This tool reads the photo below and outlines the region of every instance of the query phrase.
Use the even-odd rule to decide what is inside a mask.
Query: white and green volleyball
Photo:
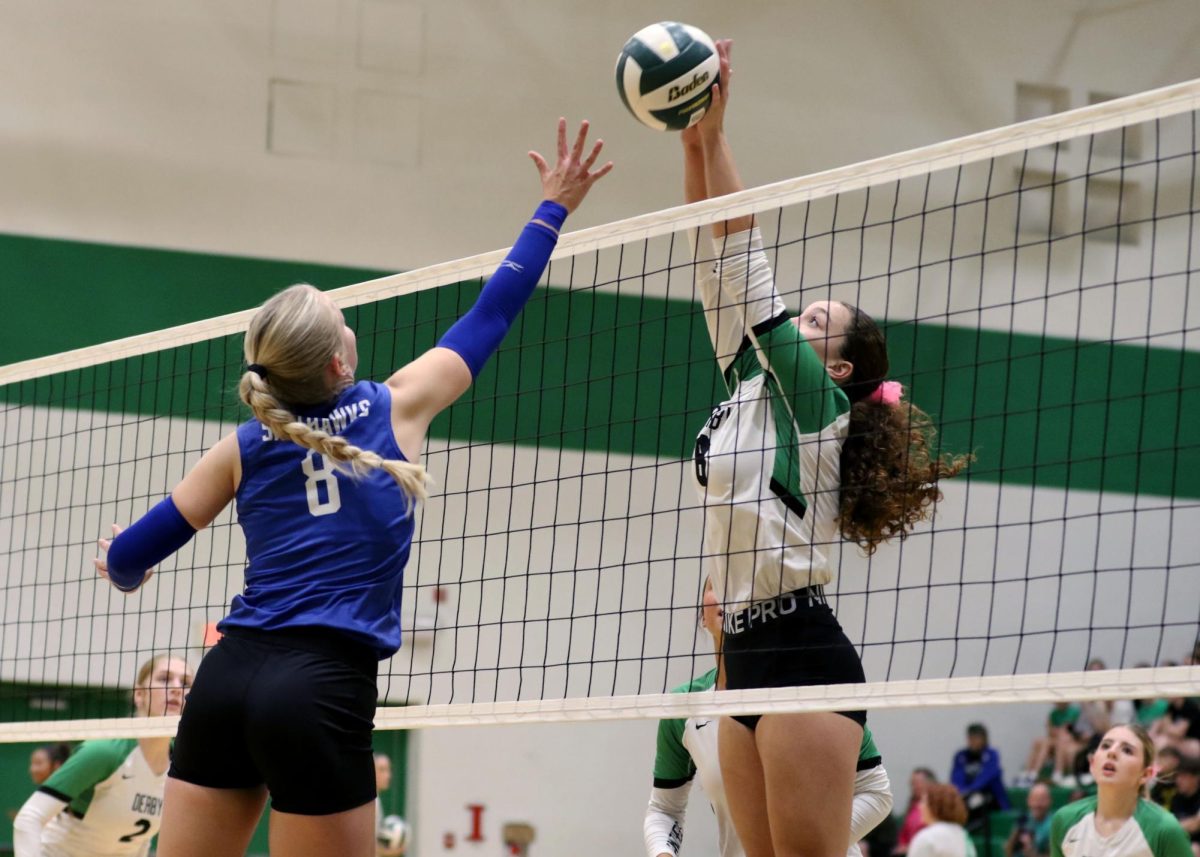
[[[616,79],[618,91],[626,107],[642,123],[657,130],[681,130],[700,120],[710,103],[712,86],[719,78],[719,58],[712,39],[696,27],[674,22],[660,22],[641,29],[628,40],[619,55],[616,67]]]
[[[394,850],[408,845],[411,837],[411,830],[406,821],[397,815],[388,815],[383,820],[377,835],[377,842],[386,849]]]

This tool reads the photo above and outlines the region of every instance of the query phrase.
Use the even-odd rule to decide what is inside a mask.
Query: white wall
[[[504,822],[521,821],[534,825],[538,836],[529,854],[552,855],[571,853],[597,855],[642,854],[642,822],[651,785],[656,727],[652,721],[425,729],[412,733],[409,773],[415,841],[411,855],[473,857],[502,854],[499,835]],[[1043,728],[1047,706],[1014,705],[999,707],[874,712],[870,717],[893,786],[898,814],[907,803],[909,774],[915,766],[930,766],[943,780],[948,776],[952,753],[963,746],[966,725],[979,719],[989,726],[993,745],[1000,749],[1009,771],[1016,771],[1032,736]],[[697,779],[690,799],[682,852],[686,857],[717,857],[716,823]],[[484,804],[484,842],[465,841],[470,828],[467,804]],[[457,837],[454,851],[442,847],[447,831]]]
[[[730,132],[752,186],[1013,122],[1016,81],[1065,85],[1075,107],[1093,92],[1124,94],[1200,76],[1200,8],[1188,0],[1137,3],[919,0],[908,2],[617,2],[324,0],[10,0],[0,10],[0,76],[15,83],[0,93],[0,231],[406,269],[507,245],[539,190],[524,151],[549,146],[555,116],[591,117],[619,168],[572,222],[572,227],[602,223],[678,202],[677,142],[644,129],[623,112],[611,77],[617,51],[627,36],[653,19],[679,18],[735,39],[736,99]],[[267,151],[269,117],[275,102],[275,131],[297,137],[317,155],[273,154]]]

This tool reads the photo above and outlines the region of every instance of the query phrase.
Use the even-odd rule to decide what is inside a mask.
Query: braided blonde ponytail
[[[374,469],[382,469],[394,478],[411,502],[426,499],[427,473],[422,466],[398,460],[385,459],[377,453],[353,445],[341,437],[312,427],[300,420],[280,402],[281,398],[298,405],[318,404],[329,400],[332,393],[325,378],[325,369],[342,348],[342,318],[340,312],[314,286],[297,285],[280,292],[265,303],[253,319],[245,339],[245,358],[248,364],[266,367],[269,380],[254,371],[245,371],[239,383],[239,396],[259,421],[277,437],[319,453],[355,476],[361,476]]]

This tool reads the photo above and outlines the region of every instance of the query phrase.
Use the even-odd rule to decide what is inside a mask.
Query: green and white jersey
[[[1051,857],[1192,857],[1189,837],[1174,817],[1163,808],[1140,797],[1134,814],[1120,829],[1106,837],[1100,835],[1096,828],[1095,819],[1098,798],[1094,796],[1064,806],[1054,814],[1051,824]]]
[[[166,773],[156,774],[150,768],[135,739],[86,741],[78,747],[63,766],[49,777],[39,790],[68,803],[68,807],[56,816],[42,831],[43,854],[47,857],[72,857],[144,854],[160,826]]]
[[[849,401],[828,375],[820,359],[788,316],[777,291],[758,229],[726,236],[720,259],[714,265],[697,264],[697,286],[704,302],[706,322],[730,397],[715,408],[697,437],[694,452],[696,478],[705,508],[705,548],[715,591],[729,615],[750,605],[806,586],[828,584],[833,578],[829,549],[841,541],[837,521],[840,499],[840,454],[849,423]]]
[[[735,831],[725,795],[719,762],[717,717],[660,720],[654,769],[654,786],[645,826],[648,857],[663,853],[679,853],[682,840],[684,811],[692,782],[697,777],[715,812],[721,857],[744,857],[744,852]],[[869,728],[864,730],[855,785],[855,805],[852,814],[852,839],[854,843],[878,824],[892,809],[890,784]],[[716,683],[716,668],[671,691],[677,693],[712,691]],[[860,854],[855,844],[848,853],[852,856]]]

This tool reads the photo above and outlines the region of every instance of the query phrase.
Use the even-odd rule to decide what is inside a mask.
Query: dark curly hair
[[[852,404],[848,433],[841,452],[841,486],[839,524],[842,535],[871,555],[881,543],[895,536],[902,538],[919,522],[932,516],[932,506],[942,497],[937,481],[959,474],[973,459],[972,455],[942,456],[936,450],[936,431],[928,414],[906,399],[893,406],[869,400],[888,375],[889,365],[885,336],[870,315],[855,306],[844,304],[852,315],[842,342],[841,357],[853,365],[852,375],[840,386]]]

